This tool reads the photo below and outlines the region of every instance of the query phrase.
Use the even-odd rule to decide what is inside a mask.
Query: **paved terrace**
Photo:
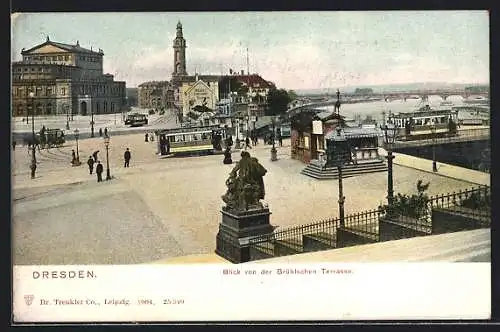
[[[39,162],[36,179],[31,180],[29,176],[30,157],[27,148],[18,147],[12,154],[13,220],[13,264],[136,264],[168,259],[180,259],[185,262],[222,261],[214,253],[215,239],[221,217],[220,210],[223,203],[220,197],[226,190],[225,181],[233,165],[222,165],[222,155],[198,157],[158,159],[155,155],[156,142],[145,142],[142,134],[111,136],[110,158],[112,181],[97,184],[95,175],[89,175],[86,165],[70,167],[70,157],[74,142],[58,149],[42,150],[37,156]],[[336,180],[319,181],[300,174],[303,164],[290,158],[289,140],[284,140],[285,146],[278,149],[278,162],[269,161],[270,147],[261,143],[250,151],[269,170],[264,179],[266,190],[266,199],[272,212],[271,221],[273,225],[282,227],[312,222],[338,215],[338,188]],[[417,180],[430,181],[429,194],[434,195],[473,187],[472,183],[489,184],[489,175],[452,166],[440,164],[439,174],[432,174],[431,161],[424,161],[397,154],[395,159],[394,180],[396,192],[415,193]],[[375,208],[386,199],[387,173],[375,173],[344,179],[345,203],[346,214]],[[95,150],[100,149],[100,159],[105,163],[105,149],[101,138],[80,140],[80,157],[83,162]],[[131,168],[122,168],[122,157],[126,146],[132,150]],[[234,153],[232,161],[238,161],[239,155]]]

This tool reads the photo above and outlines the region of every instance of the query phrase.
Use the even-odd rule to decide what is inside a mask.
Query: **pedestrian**
[[[99,131],[99,136],[102,137],[103,133],[102,128],[100,128]]]
[[[250,148],[250,149],[252,148],[250,144],[250,138],[247,136],[245,140],[246,148]]]
[[[94,159],[95,162],[97,162],[99,150],[98,150],[96,151],[92,154],[92,155]]]
[[[93,172],[94,160],[92,157],[93,156],[89,156],[87,163],[89,167],[89,173],[91,176]]]
[[[97,182],[102,182],[103,165],[102,165],[100,161],[97,161],[96,171],[97,177]]]
[[[154,141],[154,133],[151,133],[150,136],[150,140],[151,142]]]
[[[107,137],[108,137],[108,131],[107,127],[105,127],[104,132],[104,136]]]
[[[126,150],[124,154],[124,158],[125,164],[124,162],[124,167],[129,167],[129,163],[131,158],[131,154],[128,147],[127,149],[126,147]]]
[[[16,142],[14,139],[12,142],[12,147],[14,151],[16,146]]]
[[[72,159],[71,164],[75,164],[76,162],[76,154],[74,150],[72,150]]]
[[[281,147],[283,146],[283,142],[282,137],[280,133],[278,133],[278,139],[280,148]]]
[[[32,162],[30,167],[31,171],[31,179],[34,179],[35,177],[35,173],[37,166],[36,167],[36,162]]]
[[[148,142],[148,133],[145,133],[145,142]]]

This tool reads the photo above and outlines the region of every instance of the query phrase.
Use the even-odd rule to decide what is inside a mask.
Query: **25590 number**
[[[163,304],[170,305],[180,304],[184,304],[184,299],[181,299],[171,298],[169,299],[165,299],[163,300]]]

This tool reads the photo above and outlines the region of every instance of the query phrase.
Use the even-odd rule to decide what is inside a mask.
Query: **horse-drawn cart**
[[[65,143],[64,132],[60,129],[46,129],[45,132],[40,132],[38,139],[40,143],[40,147],[43,148],[59,147],[61,146]]]

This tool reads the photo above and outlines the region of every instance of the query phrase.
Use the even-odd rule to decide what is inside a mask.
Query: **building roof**
[[[22,50],[21,54],[23,55],[28,54],[32,52],[37,49],[47,45],[51,45],[62,49],[72,53],[80,53],[104,55],[103,51],[99,48],[98,51],[94,51],[89,49],[84,48],[79,45],[79,41],[74,45],[63,43],[51,41],[47,39],[47,41],[41,44],[35,46],[27,50]]]
[[[255,129],[258,129],[263,128],[272,124],[272,120],[273,116],[260,116],[262,117],[258,117],[257,121],[255,123]]]
[[[239,82],[246,84],[253,88],[271,88],[275,87],[274,83],[264,80],[260,75],[256,74],[252,74],[250,75],[227,75],[226,77],[236,78]]]
[[[168,81],[146,81],[148,82],[144,82],[138,85],[138,87],[149,87],[153,86],[153,87],[157,86],[158,87],[169,86],[170,84],[170,82]]]
[[[338,140],[343,140],[352,138],[373,137],[378,137],[382,135],[381,131],[376,128],[344,127],[340,130],[340,135],[338,135],[336,130],[334,130],[325,135],[325,139],[337,141]]]

